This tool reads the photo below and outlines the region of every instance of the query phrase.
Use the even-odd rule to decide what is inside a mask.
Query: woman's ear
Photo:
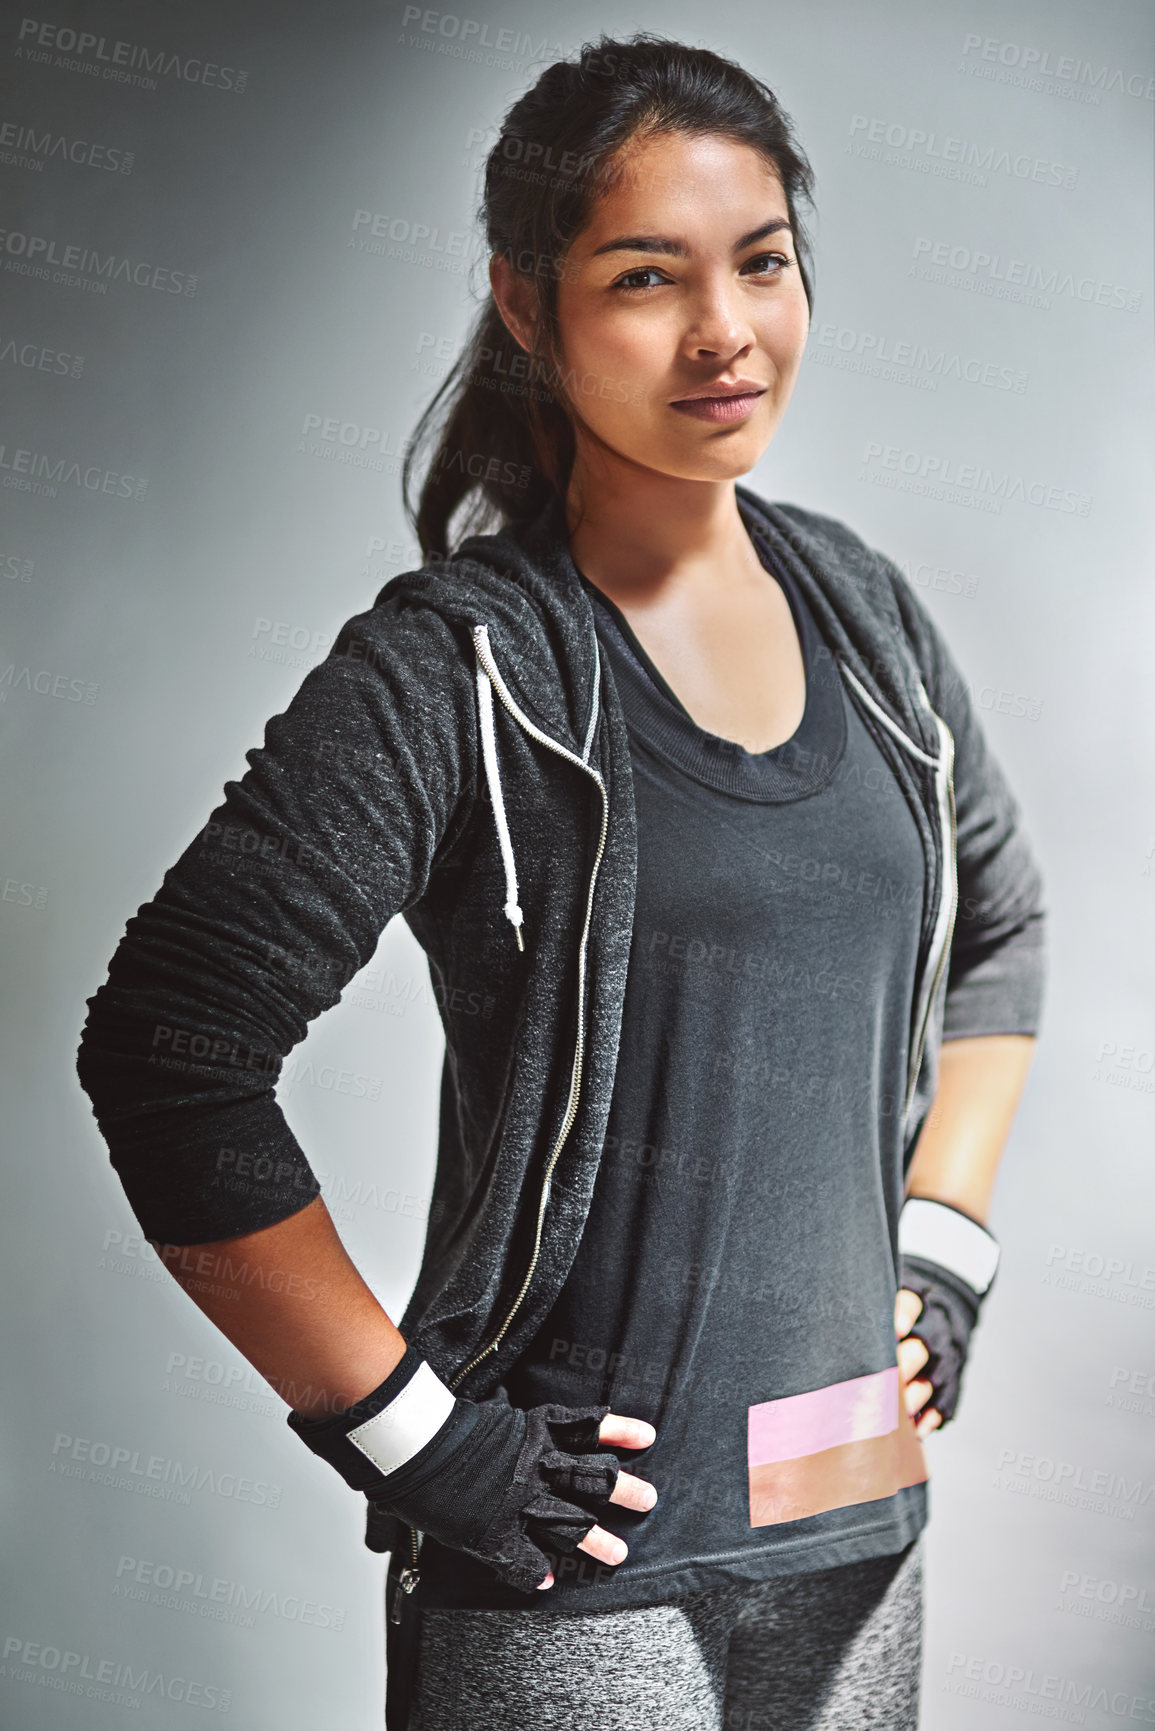
[[[502,320],[517,343],[527,352],[531,351],[535,317],[532,283],[515,271],[502,253],[493,253],[490,260],[489,275],[492,292]]]

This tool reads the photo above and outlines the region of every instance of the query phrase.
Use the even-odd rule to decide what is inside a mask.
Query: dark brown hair
[[[470,508],[454,539],[535,516],[551,494],[566,492],[574,458],[573,401],[561,368],[556,286],[568,250],[596,203],[623,170],[622,151],[633,139],[664,134],[721,135],[752,147],[777,169],[784,192],[807,302],[811,303],[810,246],[797,206],[813,202],[813,170],[794,138],[791,122],[768,87],[727,58],[643,31],[623,42],[606,36],[583,46],[577,60],[554,62],[506,114],[500,136],[487,158],[480,218],[490,253],[502,253],[531,288],[535,317],[534,350],[528,355],[509,333],[489,290],[461,354],[423,414],[406,449],[402,478],[405,511],[427,560],[450,552],[451,519],[467,500]],[[409,495],[420,453],[435,437],[438,442],[424,474],[416,511]]]

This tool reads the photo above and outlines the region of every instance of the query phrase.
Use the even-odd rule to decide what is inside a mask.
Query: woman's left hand
[[[920,1338],[910,1336],[910,1330],[923,1308],[923,1299],[909,1288],[900,1287],[896,1295],[895,1312],[895,1329],[898,1340],[897,1359],[903,1384],[908,1413],[913,1417],[924,1408],[915,1425],[916,1435],[921,1439],[942,1424],[942,1416],[937,1409],[926,1404],[934,1392],[931,1382],[917,1375],[929,1358],[928,1348]]]

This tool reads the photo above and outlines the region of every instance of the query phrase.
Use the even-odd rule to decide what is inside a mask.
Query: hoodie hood
[[[470,536],[448,557],[392,579],[376,597],[378,603],[399,593],[430,606],[465,629],[466,637],[479,624],[487,625],[493,650],[512,694],[538,727],[581,756],[598,672],[593,612],[569,552],[563,500],[555,494],[533,521],[507,525],[496,533]],[[567,668],[570,677],[559,679],[558,668]]]

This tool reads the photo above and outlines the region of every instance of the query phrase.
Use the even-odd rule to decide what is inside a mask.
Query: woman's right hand
[[[512,1406],[502,1383],[481,1401],[454,1395],[444,1384],[436,1416],[448,1405],[448,1414],[429,1440],[395,1467],[397,1423],[409,1421],[404,1402],[423,1376],[425,1399],[433,1372],[410,1346],[405,1361],[417,1366],[397,1394],[388,1380],[351,1407],[322,1417],[289,1412],[289,1426],[379,1510],[443,1545],[472,1555],[492,1568],[503,1583],[523,1593],[553,1584],[551,1561],[580,1547],[600,1561],[616,1565],[626,1556],[625,1543],[596,1523],[611,1502],[643,1512],[656,1502],[655,1488],[625,1471],[611,1445],[645,1449],[656,1439],[652,1424],[609,1412],[607,1402],[578,1406],[546,1401],[526,1409]]]
[[[598,1432],[598,1442],[610,1447],[643,1448],[651,1446],[656,1438],[655,1427],[646,1421],[609,1412],[601,1422]],[[649,1511],[657,1501],[657,1489],[650,1483],[621,1470],[608,1500],[639,1512]],[[629,1552],[624,1540],[596,1524],[577,1547],[601,1562],[612,1565],[620,1564]],[[551,1568],[538,1586],[541,1591],[552,1587],[555,1577]]]

